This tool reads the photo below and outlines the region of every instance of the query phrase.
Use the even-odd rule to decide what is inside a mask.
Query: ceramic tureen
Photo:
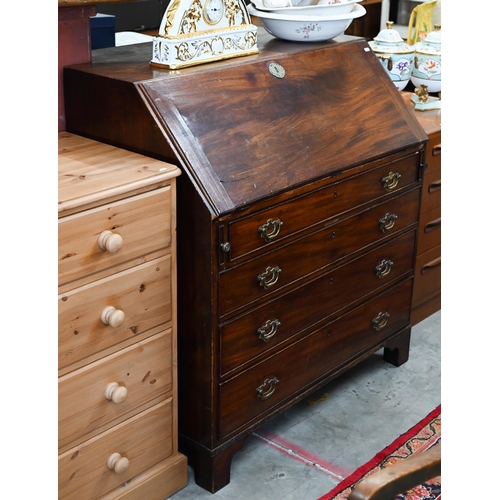
[[[415,44],[414,66],[412,71],[411,80],[416,87],[427,86],[427,92],[441,92],[441,25],[435,25],[433,31],[428,34],[424,40]]]
[[[373,41],[368,42],[372,50],[376,55],[399,91],[403,90],[407,85],[410,79],[412,73],[414,56],[414,48],[404,41],[397,30],[393,29],[393,22],[388,21],[386,24],[387,28],[380,31]]]

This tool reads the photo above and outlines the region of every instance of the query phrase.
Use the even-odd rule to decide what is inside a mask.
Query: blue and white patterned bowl
[[[304,42],[316,42],[325,41],[336,37],[344,33],[351,23],[353,19],[359,18],[366,14],[366,10],[363,6],[356,4],[355,8],[350,12],[338,15],[322,16],[305,16],[290,15],[267,12],[256,9],[253,5],[249,4],[247,8],[250,15],[259,18],[262,25],[271,35],[284,40]]]

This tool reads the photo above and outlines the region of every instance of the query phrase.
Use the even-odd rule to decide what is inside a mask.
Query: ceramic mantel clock
[[[244,0],[171,0],[164,14],[159,30],[159,35],[153,38],[153,57],[150,65],[175,69],[213,61],[257,53],[257,27],[252,24]]]

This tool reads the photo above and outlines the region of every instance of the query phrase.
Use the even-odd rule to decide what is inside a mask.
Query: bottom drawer
[[[169,399],[143,412],[115,427],[89,440],[59,456],[58,474],[59,478],[59,498],[80,500],[84,499],[99,498],[172,454],[173,450],[173,403],[171,397]],[[107,467],[108,458],[114,453],[118,453],[129,461],[128,468],[120,474]]]
[[[344,315],[230,380],[220,385],[220,439],[255,419],[264,415],[290,396],[295,395],[314,382],[334,371],[397,331],[409,324],[411,296],[413,281],[408,280]]]
[[[414,307],[434,296],[440,293],[441,289],[441,247],[440,245],[417,257],[415,272],[415,280],[412,305]]]

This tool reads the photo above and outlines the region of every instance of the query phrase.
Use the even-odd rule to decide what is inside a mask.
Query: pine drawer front
[[[239,220],[229,223],[230,260],[234,260],[250,252],[270,246],[282,241],[288,237],[309,227],[366,203],[397,192],[418,182],[419,176],[419,158],[416,153],[399,160],[339,182],[302,197]]]
[[[169,398],[103,433],[71,449],[59,456],[58,474],[59,478],[59,498],[79,500],[93,498],[100,498],[159,462],[172,454],[173,448],[173,410],[172,399]],[[128,460],[128,468],[124,471],[120,472],[110,469],[107,464],[109,458],[116,453]],[[125,467],[122,460],[117,467]]]
[[[220,310],[222,316],[253,301],[263,299],[280,291],[288,285],[314,272],[331,265],[343,258],[393,235],[397,231],[417,222],[420,192],[420,188],[392,199],[352,217],[342,220],[303,238],[294,241],[248,262],[220,273]]]
[[[172,195],[170,186],[66,217],[59,219],[59,286],[63,285],[75,280],[87,277],[87,282],[92,281],[92,276],[98,273],[109,275],[117,271],[114,267],[142,257],[144,261],[148,260],[147,255],[155,251],[168,248],[171,243],[171,220],[170,211]],[[105,231],[112,232],[111,238],[115,238],[110,252],[102,241],[108,235]],[[104,249],[99,246],[99,240]]]
[[[168,392],[172,390],[172,334],[170,329],[67,375],[59,378],[59,448],[75,444],[78,440],[87,439],[104,428],[108,428],[154,403],[156,398],[166,397]]]
[[[166,256],[59,295],[59,369],[67,367],[90,356],[98,357],[102,351],[114,347],[116,351],[122,342],[133,338],[159,325],[166,325],[172,321],[172,287],[171,283],[172,265],[171,255]]]
[[[414,252],[415,231],[411,231],[364,255],[266,304],[220,326],[221,340],[221,376],[226,375],[239,366],[252,360],[311,327],[310,317],[325,319],[352,303],[370,295],[391,282],[400,278],[412,269]],[[263,341],[261,334],[268,339]]]
[[[411,279],[340,317],[310,335],[282,350],[234,378],[220,385],[220,429],[221,439],[253,420],[262,417],[275,406],[314,383],[318,379],[339,369],[361,353],[377,346],[376,345],[409,322],[411,294],[413,283]]]

